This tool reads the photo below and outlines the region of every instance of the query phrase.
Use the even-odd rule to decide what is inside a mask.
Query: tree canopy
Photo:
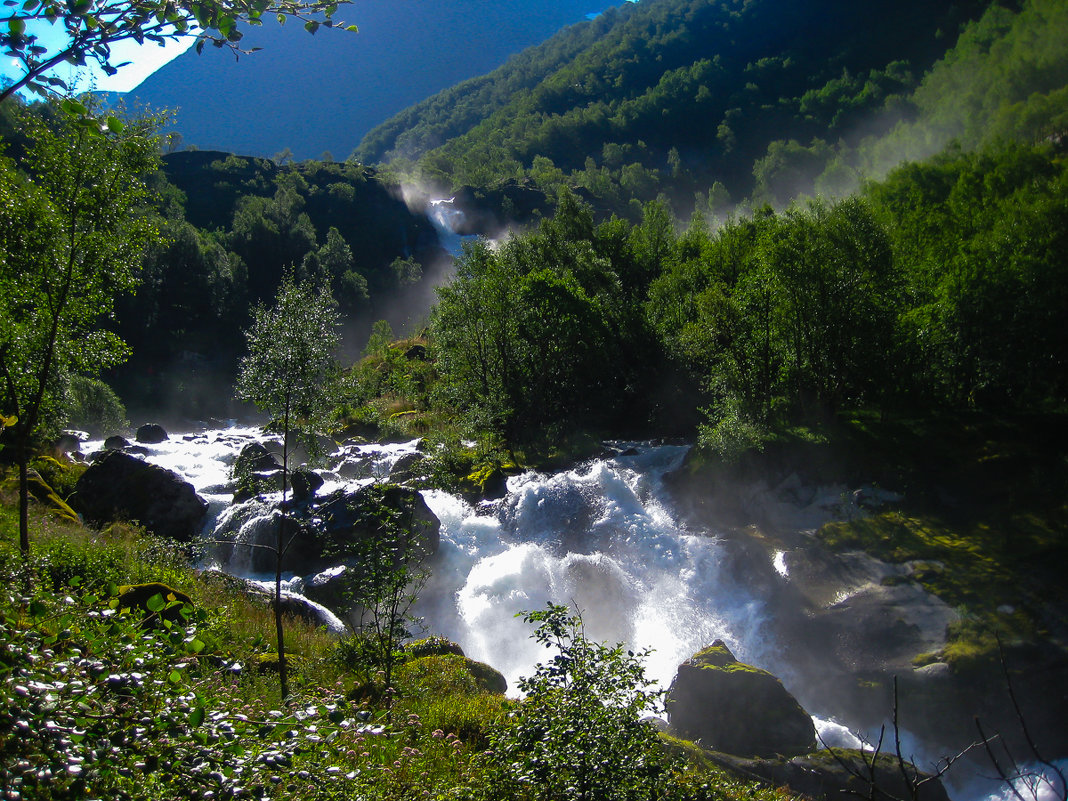
[[[28,141],[18,169],[9,158],[0,159],[0,412],[15,418],[12,436],[20,469],[20,535],[24,552],[29,550],[26,516],[25,468],[32,439],[53,431],[62,418],[67,382],[72,374],[96,372],[120,362],[127,354],[126,345],[102,324],[114,307],[115,296],[134,288],[143,249],[154,230],[151,217],[140,212],[148,191],[142,177],[159,163],[158,120],[151,118],[111,122],[107,133],[56,103],[49,118],[27,113],[20,118]]]

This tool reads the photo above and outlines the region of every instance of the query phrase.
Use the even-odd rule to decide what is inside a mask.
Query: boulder
[[[414,558],[420,559],[436,553],[440,542],[440,522],[417,491],[410,488],[392,484],[371,484],[352,492],[338,491],[326,497],[312,512],[321,521],[320,536],[329,549],[341,555],[343,561],[347,549],[355,553],[362,541],[381,534],[382,522],[380,516],[383,510],[394,517],[399,530],[414,538],[400,543],[402,551],[409,551]]]
[[[122,450],[130,446],[132,444],[126,439],[119,435],[112,435],[105,439],[104,444],[104,450]]]
[[[462,647],[457,643],[443,636],[432,636],[420,640],[405,644],[402,649],[408,657],[413,659],[428,656],[438,656],[448,654],[460,656],[466,656]]]
[[[425,455],[418,453],[410,453],[402,456],[396,461],[390,470],[389,477],[390,482],[398,484],[403,484],[411,481],[417,477],[416,467],[425,460]]]
[[[67,453],[78,451],[82,442],[88,439],[88,435],[83,432],[72,430],[64,430],[60,434],[51,444],[51,452],[57,457]]]
[[[281,465],[273,454],[261,443],[253,442],[244,446],[232,465],[231,474],[236,481],[236,487],[234,493],[234,502],[241,502],[261,493],[281,490]]]
[[[416,561],[436,553],[439,544],[440,522],[416,490],[390,484],[366,485],[353,492],[339,490],[320,499],[313,497],[304,502],[290,504],[286,542],[285,569],[301,576],[320,573],[344,564],[353,564],[365,541],[382,536],[382,512],[395,516],[398,530],[415,539],[401,541],[399,551],[408,553]],[[216,547],[216,553],[223,563],[241,563],[242,568],[256,572],[274,569],[277,524],[276,509],[257,499],[231,508],[220,522],[217,539],[234,539],[234,545]],[[309,597],[334,609],[338,608],[344,583],[338,570],[311,580],[306,588]]]
[[[463,682],[468,685],[465,690],[501,695],[506,694],[508,686],[506,678],[492,666],[454,653],[445,653],[414,657],[405,663],[399,672],[409,675],[432,675],[440,677],[467,674],[470,678]]]
[[[700,651],[679,667],[665,700],[668,719],[673,731],[684,738],[700,742],[704,747],[732,754],[761,757],[802,755],[816,748],[815,730],[811,718],[777,678],[766,671],[738,661],[722,641],[716,640],[711,646]]]
[[[163,427],[158,424],[144,424],[137,429],[136,434],[136,441],[147,444],[157,444],[168,440],[169,436]]]
[[[918,801],[949,801],[948,795],[940,780],[920,771],[912,764],[887,753],[882,753],[873,758],[871,753],[852,749],[833,748],[785,760],[745,759],[722,754],[708,755],[719,765],[735,771],[748,778],[758,777],[778,786],[786,787],[809,798],[833,801],[848,797],[867,799],[871,801],[894,801],[898,799],[914,799]]]
[[[296,470],[292,472],[290,478],[294,501],[300,503],[309,500],[324,483],[324,479],[315,472],[303,465]]]
[[[107,451],[88,468],[78,480],[71,505],[92,525],[103,525],[117,519],[137,521],[158,535],[181,541],[190,541],[197,535],[204,520],[208,506],[189,483],[173,472],[119,451]]]
[[[234,473],[245,472],[267,471],[281,469],[281,465],[275,456],[262,444],[258,442],[253,442],[244,446],[235,460],[233,467]]]

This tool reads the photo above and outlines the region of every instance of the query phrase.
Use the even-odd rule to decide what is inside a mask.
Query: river
[[[432,574],[415,608],[428,634],[443,635],[459,643],[468,655],[500,669],[513,689],[545,654],[530,638],[531,629],[516,614],[552,603],[565,604],[582,612],[587,637],[652,651],[645,663],[647,674],[663,688],[669,686],[679,664],[715,639],[724,640],[739,659],[770,671],[798,696],[806,678],[784,660],[770,623],[768,605],[756,589],[733,576],[724,541],[712,530],[696,530],[681,522],[664,487],[663,476],[682,462],[687,446],[622,442],[607,443],[605,456],[556,473],[529,472],[509,478],[506,497],[474,506],[441,490],[423,491],[423,498],[441,521],[440,547],[431,564]],[[214,540],[226,526],[269,524],[270,503],[231,504],[230,467],[246,443],[266,440],[258,428],[234,426],[179,435],[147,448],[146,459],[183,475],[210,504],[203,537]],[[389,445],[342,444],[326,456],[320,495],[384,478],[399,459],[418,450],[416,441]],[[858,737],[818,709],[810,709],[819,734],[828,744],[857,747]],[[963,775],[949,786],[955,798],[979,798],[991,792],[974,783],[975,776]],[[906,737],[909,753],[926,769],[941,755]],[[269,579],[248,573],[247,565],[232,563],[216,567],[253,579]],[[788,582],[780,553],[774,554],[773,574]],[[303,577],[286,574],[288,586],[299,589]],[[87,453],[102,443],[85,443]]]

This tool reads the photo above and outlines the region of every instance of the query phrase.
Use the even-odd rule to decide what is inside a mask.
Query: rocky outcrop
[[[436,553],[439,545],[440,522],[416,490],[391,484],[365,486],[353,492],[337,491],[322,498],[312,497],[303,502],[290,504],[289,530],[284,537],[288,545],[284,559],[285,569],[299,575],[319,574],[328,569],[353,563],[366,543],[400,534],[400,541],[385,542],[381,546],[418,560]],[[274,571],[276,557],[273,550],[277,541],[278,511],[254,499],[241,506],[230,507],[215,534],[218,539],[233,539],[235,544],[221,546],[216,554],[223,564],[241,563],[241,571],[257,572]],[[335,609],[339,597],[340,575],[336,572],[312,580],[306,588],[308,594]],[[385,525],[384,516],[391,520]]]
[[[670,726],[679,736],[699,742],[706,748],[744,756],[795,756],[813,751],[816,746],[815,731],[810,717],[776,677],[766,671],[738,661],[722,641],[717,640],[680,666],[669,690],[666,705]]]
[[[138,442],[146,444],[157,444],[166,441],[169,437],[165,429],[158,424],[144,424],[137,429],[136,434],[136,438]]]
[[[881,801],[894,801],[898,799],[914,799],[918,801],[950,801],[941,781],[919,770],[907,761],[899,762],[896,757],[883,753],[873,759],[872,754],[856,750],[835,748],[795,757],[787,760],[745,759],[724,754],[710,754],[711,761],[749,778],[758,778],[780,787],[787,787],[810,798],[831,801],[851,797]]]
[[[137,521],[147,529],[161,536],[185,542],[193,539],[199,531],[208,507],[207,502],[199,496],[191,485],[173,472],[119,451],[107,451],[88,468],[78,480],[71,504],[90,525],[100,526],[115,520]]]

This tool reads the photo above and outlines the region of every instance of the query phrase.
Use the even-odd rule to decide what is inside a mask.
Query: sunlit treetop
[[[0,18],[0,46],[4,56],[16,60],[23,75],[10,85],[0,89],[0,102],[23,88],[41,95],[67,93],[68,87],[63,80],[47,73],[55,67],[65,63],[82,67],[94,61],[105,74],[111,75],[130,62],[113,63],[111,45],[123,41],[161,44],[189,35],[198,37],[195,47],[199,53],[208,41],[215,47],[228,47],[237,54],[252,52],[258,48],[243,50],[240,45],[243,34],[239,23],[256,26],[272,16],[283,24],[289,17],[303,21],[305,29],[314,34],[321,27],[342,27],[355,32],[356,26],[346,26],[334,17],[340,4],[350,0],[4,0]],[[44,37],[45,25],[61,31],[60,44],[50,44],[54,37]]]

